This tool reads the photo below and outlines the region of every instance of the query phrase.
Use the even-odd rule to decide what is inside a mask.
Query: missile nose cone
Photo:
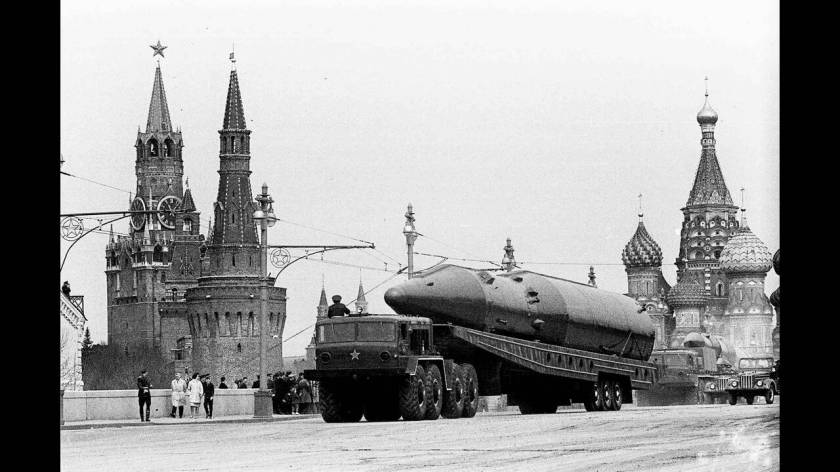
[[[408,300],[408,296],[404,288],[400,286],[396,286],[390,288],[385,292],[384,297],[385,302],[396,310],[399,311],[400,308],[405,306]]]

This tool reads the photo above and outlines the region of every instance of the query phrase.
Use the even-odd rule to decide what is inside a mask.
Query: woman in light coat
[[[197,378],[198,374],[197,372],[192,374],[192,378],[187,387],[187,393],[189,398],[191,418],[194,419],[198,417],[198,411],[203,399],[204,393],[202,383]]]
[[[176,372],[175,377],[176,377],[171,383],[171,398],[172,410],[170,416],[175,419],[176,407],[180,418],[183,418],[184,405],[186,401],[185,394],[187,388],[187,384],[185,380],[181,378],[180,372]]]

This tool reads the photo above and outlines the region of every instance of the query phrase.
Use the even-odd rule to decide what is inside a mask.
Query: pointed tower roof
[[[686,206],[708,205],[710,204],[734,206],[731,196],[726,186],[716,155],[714,133],[714,128],[718,118],[717,113],[708,105],[708,90],[705,104],[698,114],[697,119],[701,127],[702,137],[701,141],[702,147],[701,158],[696,173],[694,183],[687,201]]]
[[[159,132],[167,132],[172,130],[170,116],[163,83],[161,73],[160,65],[158,64],[155,72],[155,76],[146,128],[146,133]]]
[[[246,125],[238,78],[236,70],[231,70],[223,125],[223,129],[246,129]]]
[[[360,302],[366,302],[365,293],[362,283],[361,279],[360,281],[356,301],[356,305]]]
[[[181,204],[181,209],[184,211],[189,211],[191,212],[197,210],[189,187],[189,181],[187,177],[186,182],[186,189],[183,196]]]
[[[326,294],[325,289],[322,285],[321,295],[320,293],[319,307],[327,307],[329,306]]]

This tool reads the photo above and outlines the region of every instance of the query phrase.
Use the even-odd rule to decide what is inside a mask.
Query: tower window
[[[183,223],[183,231],[189,233],[191,232],[192,227],[192,223],[191,219],[185,219]]]
[[[172,157],[174,154],[174,144],[172,140],[168,138],[164,141],[164,153],[165,157]]]
[[[240,138],[240,149],[244,151],[245,147],[245,143],[244,136]]]
[[[719,296],[723,296],[723,284],[720,282],[719,281],[716,285],[716,295]]]
[[[149,155],[153,157],[157,157],[159,154],[158,143],[155,139],[151,139],[149,142]]]
[[[236,266],[236,261],[235,254],[233,254],[232,257],[232,266]]]
[[[233,137],[231,137],[231,151],[232,153],[236,153],[237,151],[235,138]]]
[[[238,343],[237,346],[237,352],[242,352],[242,347],[241,343]]]
[[[719,259],[721,254],[721,252],[722,251],[718,250],[714,252],[714,255],[716,259]]]
[[[231,223],[235,223],[235,213],[231,213]]]

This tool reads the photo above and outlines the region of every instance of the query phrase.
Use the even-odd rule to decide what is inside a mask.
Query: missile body
[[[386,303],[399,314],[410,314],[428,317],[437,323],[448,323],[592,352],[614,354],[624,357],[648,361],[653,347],[655,331],[649,316],[640,311],[636,301],[626,296],[592,287],[588,285],[523,270],[495,274],[453,265],[444,264],[389,289],[384,296]]]

